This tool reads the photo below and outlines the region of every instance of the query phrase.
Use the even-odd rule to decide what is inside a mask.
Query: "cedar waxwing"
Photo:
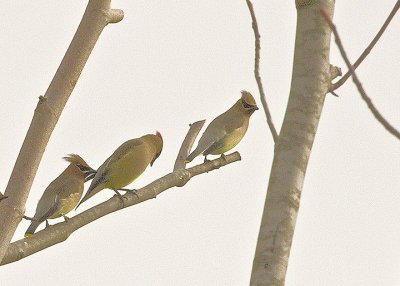
[[[163,140],[160,133],[156,131],[156,135],[150,134],[145,135],[139,138],[129,140],[122,144],[99,168],[87,192],[77,207],[84,202],[103,189],[112,189],[121,199],[122,197],[117,190],[130,191],[122,188],[130,184],[144,172],[148,165],[152,166],[154,162],[161,154],[163,146]]]
[[[194,158],[202,153],[207,161],[207,154],[218,155],[228,151],[236,146],[244,136],[247,131],[250,117],[258,108],[252,95],[246,91],[242,91],[242,97],[228,110],[214,119],[208,126],[202,135],[196,148],[187,158],[185,161],[187,163],[191,162]]]
[[[38,226],[44,221],[46,221],[46,227],[48,224],[48,219],[58,218],[62,216],[67,220],[66,214],[72,210],[78,203],[83,193],[84,187],[84,182],[85,182],[92,178],[96,171],[91,168],[79,155],[71,154],[66,157],[62,158],[71,163],[55,180],[53,180],[49,185],[44,192],[38,203],[35,214],[28,229],[25,234],[25,237],[29,237],[33,235]]]

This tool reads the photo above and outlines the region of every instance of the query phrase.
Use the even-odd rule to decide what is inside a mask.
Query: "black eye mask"
[[[80,164],[75,165],[83,172],[86,172],[92,170],[91,168]]]
[[[244,107],[244,108],[249,109],[254,108],[254,106],[249,104],[242,99],[242,103]]]

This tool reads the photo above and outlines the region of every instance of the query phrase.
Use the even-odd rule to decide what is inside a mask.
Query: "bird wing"
[[[228,113],[228,111],[233,112],[229,110],[222,114],[213,120],[208,126],[202,135],[196,148],[188,157],[187,160],[191,161],[200,154],[207,150],[214,150],[219,148],[224,142],[225,137],[233,132],[238,129],[242,128],[244,118],[241,116],[236,116]],[[230,120],[227,120],[228,115]]]
[[[55,210],[55,205],[57,201],[58,194],[63,187],[64,187],[64,183],[60,175],[55,179],[51,182],[45,190],[37,205],[36,211],[34,217],[35,219],[43,221],[53,214]]]
[[[59,200],[57,195],[56,195],[52,204],[48,210],[44,213],[42,215],[39,219],[38,217],[38,221],[41,222],[45,221],[47,219],[57,212],[57,211],[60,207],[60,200]]]
[[[80,184],[78,180],[74,181],[73,182],[73,178],[65,178],[65,176],[63,180],[55,180],[49,185],[38,204],[37,213],[36,211],[35,217],[39,219],[39,221],[43,221],[57,213],[62,207],[61,201],[66,199],[72,194],[71,190],[75,189],[79,190],[79,184]],[[83,189],[83,183],[82,186]]]
[[[99,168],[89,188],[88,192],[93,189],[100,184],[106,182],[109,178],[109,174],[108,170],[110,169],[121,160],[122,160],[126,157],[130,156],[130,152],[135,149],[131,147],[138,147],[144,144],[142,140],[137,139],[133,139],[124,143],[119,147],[115,151]]]

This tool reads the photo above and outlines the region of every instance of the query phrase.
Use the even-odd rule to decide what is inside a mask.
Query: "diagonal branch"
[[[125,196],[124,205],[121,204],[121,200],[116,196],[71,218],[66,222],[56,224],[34,234],[31,238],[27,238],[19,240],[10,244],[3,260],[0,265],[8,264],[17,261],[49,247],[64,241],[75,231],[84,226],[108,214],[137,204],[156,197],[158,195],[164,191],[173,187],[182,187],[193,177],[219,168],[231,163],[242,160],[238,151],[221,158],[206,162],[188,169],[181,169],[168,174],[133,193],[127,193]]]
[[[400,0],[398,0],[392,10],[388,17],[385,21],[383,25],[371,42],[353,65],[353,70],[356,70],[358,67],[371,51],[375,45],[379,40],[383,34],[400,7]],[[349,70],[342,78],[332,85],[332,86],[330,90],[331,92],[337,89],[344,84],[351,75],[353,71]]]
[[[255,56],[254,73],[255,77],[258,87],[260,95],[260,99],[262,103],[268,125],[272,134],[275,144],[278,140],[278,135],[275,127],[273,123],[271,114],[267,103],[259,70],[260,56],[260,51],[261,47],[260,42],[260,35],[256,18],[252,3],[250,0],[246,0],[247,5],[251,15],[252,21],[252,27],[254,31],[255,39]]]
[[[337,30],[335,26],[324,9],[320,9],[321,13],[325,19],[332,31],[335,37],[335,41],[346,64],[348,68],[351,73],[352,78],[362,98],[366,103],[368,107],[375,117],[384,127],[384,128],[398,139],[400,139],[400,135],[399,131],[392,126],[382,115],[377,109],[372,102],[370,98],[366,93],[362,85],[355,72],[354,68],[351,64],[348,58],[343,46]]]
[[[110,0],[89,0],[88,4],[80,24],[62,61],[44,96],[39,97],[39,101],[34,114],[32,121],[25,138],[8,183],[4,195],[9,198],[0,204],[0,261],[2,260],[14,233],[25,212],[25,204],[32,184],[42,157],[50,137],[54,129],[63,109],[77,82],[87,60],[96,42],[105,26],[110,23],[116,23],[122,20],[123,16],[123,12],[119,10],[110,9]]]
[[[176,171],[185,168],[185,160],[187,157],[198,134],[203,126],[205,122],[205,120],[201,120],[196,122],[192,124],[190,124],[190,128],[182,144],[175,162],[174,169],[172,170]]]

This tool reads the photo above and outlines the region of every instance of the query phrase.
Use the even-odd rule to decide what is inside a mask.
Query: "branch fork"
[[[97,41],[101,33],[107,24],[112,23],[117,23],[123,19],[123,11],[116,9],[110,9],[111,0],[89,0],[87,7],[77,30],[66,53],[47,90],[44,96],[40,97],[31,123],[23,143],[6,188],[4,195],[9,198],[0,204],[0,261],[2,261],[14,233],[21,220],[20,216],[16,214],[16,209],[20,214],[24,211],[27,198],[41,160],[51,135],[62,112]]]
[[[181,168],[174,171],[156,180],[135,192],[129,192],[125,194],[123,204],[121,204],[121,198],[114,196],[106,201],[95,206],[65,221],[46,228],[36,233],[32,237],[21,239],[10,244],[4,257],[0,265],[4,265],[17,261],[49,247],[64,241],[75,231],[93,221],[113,212],[132,206],[150,199],[156,198],[159,194],[173,187],[184,187],[192,177],[214,170],[231,163],[241,160],[239,152],[234,153],[212,160],[203,163],[187,169]],[[205,120],[190,124],[190,128],[181,147],[176,160],[175,166],[180,165],[186,158],[185,154],[189,153],[193,143],[198,135]]]

